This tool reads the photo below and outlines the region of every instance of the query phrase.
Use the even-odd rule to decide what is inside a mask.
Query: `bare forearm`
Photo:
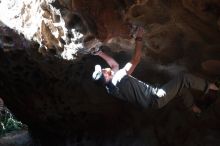
[[[101,51],[97,54],[97,55],[104,59],[112,69],[113,70],[118,70],[119,66],[118,64],[112,57]]]
[[[134,43],[136,43],[135,47],[135,51],[132,58],[131,62],[135,64],[138,64],[140,60],[141,56],[141,52],[143,45],[142,41],[137,41]]]
[[[139,27],[137,31],[137,35],[135,41],[135,51],[132,58],[130,62],[126,64],[125,68],[127,72],[127,74],[130,74],[128,75],[132,74],[132,73],[136,67],[137,65],[140,61],[141,56],[141,52],[143,45],[142,39],[144,31],[145,30],[141,27]]]
[[[140,62],[141,54],[142,46],[143,46],[141,41],[136,41],[136,45],[134,54],[130,62],[131,63],[128,63],[127,67],[129,67],[125,70],[127,70],[127,74],[130,74],[128,75],[132,74],[132,73],[136,67],[139,63]]]

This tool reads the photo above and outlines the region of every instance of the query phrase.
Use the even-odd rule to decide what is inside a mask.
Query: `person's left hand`
[[[138,37],[142,38],[144,33],[145,33],[145,31],[143,27],[138,27],[136,35],[136,39]]]

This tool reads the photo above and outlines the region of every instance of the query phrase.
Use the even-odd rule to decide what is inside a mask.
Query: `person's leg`
[[[190,89],[185,88],[183,89],[182,90],[181,100],[183,104],[187,109],[193,106],[194,102],[194,99],[190,91],[188,90]]]
[[[205,109],[209,107],[211,106],[209,105],[212,105],[220,96],[219,86],[216,85],[216,83],[210,83],[208,87],[209,87],[209,91],[208,89],[207,95],[206,93],[203,97],[202,95],[202,100],[198,103]]]
[[[192,97],[190,92],[188,90],[186,94],[186,89],[193,89],[205,92],[209,89],[209,85],[208,82],[201,78],[193,76],[194,75],[181,73],[173,79],[161,87],[160,89],[164,91],[165,93],[162,97],[158,97],[157,101],[158,107],[158,108],[162,108],[164,106],[169,102],[175,97],[178,95],[178,96],[182,96],[188,94],[186,95],[191,97],[190,98],[188,97],[185,102],[188,102],[193,103],[193,97]]]
[[[194,99],[194,98],[189,90],[190,89],[185,88],[183,89],[182,90],[182,97],[181,95],[182,102],[186,109],[193,112],[197,114],[199,114],[203,111],[195,104]]]
[[[210,83],[208,87],[208,88],[212,90],[216,90],[216,91],[220,89],[215,85],[217,84],[213,83]]]

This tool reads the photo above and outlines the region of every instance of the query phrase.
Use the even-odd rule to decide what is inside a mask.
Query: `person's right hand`
[[[144,33],[145,33],[145,31],[143,27],[138,27],[136,35],[136,39],[138,37],[142,38]]]
[[[91,54],[94,55],[98,55],[103,52],[101,50],[97,50],[95,51],[91,51]]]

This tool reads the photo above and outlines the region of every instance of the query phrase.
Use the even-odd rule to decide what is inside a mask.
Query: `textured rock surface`
[[[22,131],[13,132],[5,135],[1,137],[0,138],[0,142],[1,146],[29,146],[34,145],[34,144],[29,133],[27,132],[29,131],[24,130],[20,130]]]
[[[38,30],[41,30],[42,44],[53,51],[45,56],[38,52],[39,45],[26,40],[23,36],[18,34],[6,27],[1,27],[1,37],[3,49],[0,54],[0,95],[5,101],[7,105],[21,121],[27,124],[41,140],[49,145],[54,143],[69,145],[77,144],[92,145],[149,145],[153,146],[160,145],[208,145],[212,146],[219,144],[220,103],[219,99],[205,111],[201,118],[197,118],[181,106],[181,100],[177,99],[161,110],[141,110],[127,103],[122,102],[106,94],[105,89],[95,86],[91,79],[91,75],[94,65],[98,63],[107,66],[104,61],[97,57],[85,54],[73,61],[68,61],[52,55],[61,54],[62,50],[69,49],[59,45],[62,40],[50,34],[54,27],[42,22]],[[121,66],[130,59],[133,43],[130,34],[133,25],[142,25],[146,31],[144,38],[145,45],[142,60],[133,75],[140,79],[152,83],[163,83],[179,72],[184,70],[209,79],[214,79],[219,76],[220,46],[219,40],[220,36],[219,29],[220,4],[218,0],[205,1],[181,0],[142,0],[138,1],[124,0],[101,1],[97,0],[90,1],[86,0],[57,0],[50,5],[60,9],[61,18],[65,21],[67,32],[74,28],[84,35],[93,34],[107,45],[113,47],[110,49],[105,46],[104,50],[114,56]],[[44,17],[59,20],[58,16],[51,15],[44,6]],[[63,29],[66,36],[71,40],[72,36]],[[195,93],[195,97],[199,101],[200,94]],[[71,44],[67,38],[63,43]],[[62,37],[62,29],[58,32]]]

